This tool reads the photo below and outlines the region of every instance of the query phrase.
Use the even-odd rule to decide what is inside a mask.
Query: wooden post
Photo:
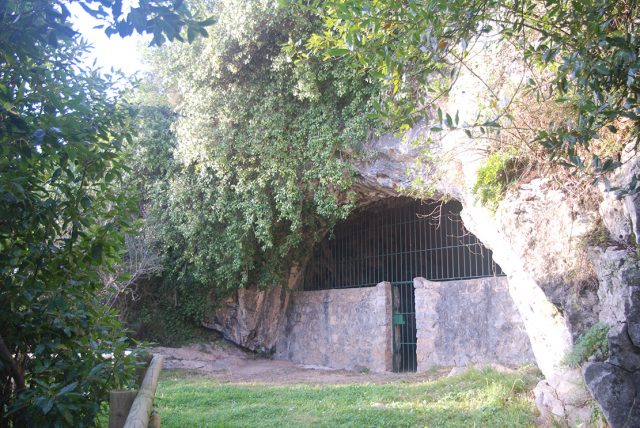
[[[154,354],[141,385],[130,410],[124,426],[126,428],[147,428],[152,410],[152,406],[163,361],[163,355]]]
[[[136,384],[139,388],[146,374],[147,369],[154,355],[150,354],[145,358],[144,365],[145,366],[142,366],[136,367]]]
[[[148,428],[160,428],[160,424],[161,420],[159,415],[158,414],[154,412],[151,416],[149,422]]]
[[[110,391],[109,404],[110,409],[109,418],[109,428],[123,428],[133,402],[137,394],[137,390],[122,390],[118,391]]]
[[[146,366],[144,367],[136,367],[135,372],[136,380],[136,384],[138,388],[139,388],[142,383],[143,379],[146,374],[147,368]]]

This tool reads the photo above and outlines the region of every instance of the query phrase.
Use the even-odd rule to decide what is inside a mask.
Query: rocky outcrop
[[[438,178],[434,186],[437,195],[448,195],[463,203],[462,217],[466,227],[493,251],[493,256],[509,278],[509,290],[524,322],[538,365],[546,377],[535,390],[537,402],[543,415],[578,425],[590,418],[591,406],[585,383],[612,426],[622,426],[616,412],[628,416],[635,426],[640,425],[640,419],[632,412],[638,387],[635,368],[638,350],[640,304],[636,290],[640,289],[640,271],[634,246],[629,244],[636,236],[637,197],[628,196],[620,201],[609,192],[603,192],[600,207],[586,208],[548,180],[536,179],[522,185],[503,200],[494,214],[478,204],[472,190],[478,167],[482,162],[484,152],[462,135],[453,131],[431,148],[437,153],[443,152],[447,173],[422,165],[424,170]],[[392,185],[401,192],[413,186],[416,168],[412,168],[418,150],[415,139],[428,137],[429,131],[424,128],[412,130],[408,137],[396,140],[395,146],[389,136],[369,143],[369,149],[377,153],[376,157],[358,165],[362,179],[372,187]],[[590,364],[585,370],[585,379],[579,371],[565,367],[563,358],[580,334],[598,321],[617,327],[610,337],[612,355],[607,362]],[[611,237],[621,244],[606,250],[593,249],[586,251],[585,242],[599,222],[605,223]],[[620,174],[628,178],[630,168],[638,172],[638,164],[633,157]]]
[[[563,363],[564,356],[571,349],[575,335],[579,334],[583,325],[589,325],[597,321],[595,289],[582,291],[589,297],[581,300],[568,291],[567,272],[582,272],[577,258],[579,242],[595,219],[594,214],[585,212],[560,190],[553,187],[548,180],[538,179],[526,184],[503,200],[495,214],[478,203],[472,190],[478,168],[486,156],[485,152],[461,132],[451,132],[431,146],[432,157],[446,159],[439,167],[419,166],[439,179],[433,185],[436,197],[446,195],[460,201],[464,207],[461,216],[467,229],[479,238],[493,253],[493,258],[508,276],[509,292],[522,319],[538,365],[547,379],[536,388],[537,401],[543,414],[577,424],[590,416],[589,397],[579,370],[569,369]],[[401,192],[414,186],[417,169],[413,167],[419,146],[414,139],[437,138],[425,128],[411,130],[410,135],[396,140],[396,146],[387,137],[369,143],[369,150],[378,154],[375,158],[358,166],[364,182],[385,186],[391,183]],[[381,165],[388,168],[380,175]]]
[[[628,195],[621,198],[615,198],[612,192],[606,192],[600,207],[601,218],[615,244],[605,249],[592,249],[591,258],[599,279],[598,295],[599,299],[599,321],[611,327],[607,338],[610,355],[604,362],[590,362],[583,367],[584,378],[589,390],[600,405],[609,424],[614,428],[640,426],[640,262],[638,258],[638,212],[639,202],[638,195]],[[634,146],[630,145],[622,153],[623,166],[611,180],[613,186],[625,186],[640,170],[640,160]]]
[[[589,420],[591,404],[585,383],[612,426],[640,426],[640,420],[634,412],[639,386],[635,371],[640,331],[637,321],[640,306],[635,290],[640,287],[635,246],[640,240],[639,195],[627,196],[621,199],[613,192],[591,189],[592,201],[586,204],[575,193],[585,193],[585,188],[570,189],[540,178],[523,183],[500,203],[495,214],[479,204],[472,190],[487,153],[482,141],[471,140],[459,129],[434,134],[426,124],[419,124],[401,138],[387,136],[368,142],[367,151],[376,154],[356,165],[362,180],[371,187],[392,187],[400,192],[456,198],[464,206],[461,215],[466,227],[493,251],[493,257],[509,277],[509,291],[522,318],[539,366],[546,378],[535,390],[537,402],[543,415],[577,425]],[[487,100],[493,97],[510,99],[514,89],[513,81],[527,75],[525,70],[505,71],[515,66],[508,61],[495,62],[492,49],[484,49],[468,63],[468,70],[463,70],[448,99],[441,106],[442,110],[459,115],[461,124],[470,123],[486,114]],[[611,355],[606,362],[593,363],[584,368],[584,379],[580,371],[566,367],[562,360],[581,333],[599,321],[615,327],[610,335]],[[611,186],[622,187],[640,172],[640,160],[635,147],[630,146],[622,154],[623,167],[611,180]],[[605,250],[585,251],[589,236],[602,223],[616,247]]]
[[[238,289],[230,296],[218,304],[217,310],[203,321],[204,326],[221,332],[226,339],[248,349],[269,354],[273,353],[278,339],[278,333],[284,320],[284,315],[289,304],[290,294],[289,290],[294,288],[300,279],[302,271],[295,265],[290,271],[288,286],[278,285],[266,290],[260,290],[256,288]]]
[[[600,281],[598,293],[600,300],[600,321],[611,326],[607,339],[609,346],[610,355],[605,362],[589,362],[583,368],[584,378],[589,390],[600,405],[609,424],[614,428],[638,426],[640,420],[640,264],[629,255],[629,249],[612,247],[605,250],[594,250],[592,255]]]
[[[553,421],[561,420],[571,426],[582,426],[593,418],[592,416],[591,397],[586,388],[579,370],[575,369],[571,370],[566,369],[558,374],[550,376],[538,383],[534,389],[535,401],[541,415],[540,418],[546,425],[553,425]]]
[[[203,321],[204,326],[221,332],[225,339],[251,350],[269,354],[274,350],[275,346],[277,327],[280,322],[281,315],[287,307],[289,295],[280,285],[268,290],[259,290],[255,287],[237,290],[230,296],[219,302],[215,312]]]
[[[626,371],[625,369],[606,363],[588,363],[584,369],[584,376],[590,391],[601,407],[610,426],[615,428],[620,427],[629,428],[638,426],[640,419],[640,407],[639,398],[640,374]]]

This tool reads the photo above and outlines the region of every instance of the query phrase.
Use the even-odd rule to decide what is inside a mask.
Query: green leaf
[[[373,69],[369,71],[369,74],[373,77],[377,79],[382,79],[386,76],[384,74],[375,69]]]
[[[83,196],[85,197],[81,198],[80,203],[83,208],[86,209],[90,208],[92,204],[92,199],[87,196]]]
[[[103,256],[103,250],[104,248],[102,243],[100,242],[96,242],[98,243],[93,243],[91,246],[90,254],[93,259],[97,261],[101,261]]]
[[[446,124],[449,128],[453,128],[453,122],[452,118],[449,113],[446,113]]]
[[[61,413],[64,419],[69,425],[73,425],[73,417],[69,409],[65,407],[61,408],[61,406],[59,405],[57,406]]]
[[[609,75],[610,73],[610,69],[603,63],[597,63],[594,68],[595,68],[595,71],[602,75]]]
[[[75,382],[73,382],[60,389],[56,395],[56,396],[60,396],[68,393],[72,391],[77,387],[78,383],[76,380]]]
[[[349,53],[350,51],[349,49],[343,48],[330,48],[332,49],[328,49],[328,53],[332,56],[343,56]]]
[[[55,169],[49,181],[50,184],[52,184],[56,182],[60,177],[62,172],[62,169],[60,168],[56,168],[58,169]]]
[[[187,39],[189,43],[192,43],[195,39],[197,37],[198,33],[192,26],[189,26],[187,30]]]
[[[202,21],[198,22],[199,25],[203,27],[210,26],[216,23],[217,22],[217,18],[212,16]]]
[[[43,414],[47,415],[51,410],[53,406],[54,402],[51,398],[44,398],[43,396],[42,400],[38,400],[38,405],[40,408]]]

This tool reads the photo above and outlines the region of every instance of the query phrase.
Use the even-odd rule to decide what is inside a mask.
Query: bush
[[[581,335],[572,349],[565,357],[563,363],[571,367],[578,367],[593,357],[598,361],[602,361],[608,357],[609,351],[607,337],[610,327],[600,322],[595,324]]]
[[[355,193],[349,189],[355,180],[351,162],[375,121],[369,118],[379,88],[339,62],[325,62],[315,57],[303,62],[295,61],[283,46],[289,38],[296,40],[319,28],[319,21],[306,15],[298,15],[272,2],[225,0],[202,7],[219,19],[210,29],[210,37],[190,45],[169,45],[150,53],[158,85],[141,94],[141,98],[154,101],[143,107],[140,137],[136,140],[135,169],[139,169],[146,201],[147,221],[160,246],[166,281],[186,293],[201,287],[220,293],[253,284],[265,288],[286,280],[292,261],[298,259],[330,228],[354,209]],[[163,91],[177,96],[157,103]],[[158,161],[156,147],[166,156]]]
[[[154,342],[164,346],[180,346],[199,341],[206,341],[217,334],[201,326],[202,320],[214,310],[210,286],[191,282],[185,279],[176,281],[166,278],[153,278],[141,282],[138,286],[138,299],[129,303],[129,310],[125,321],[132,334],[136,339]]]
[[[491,154],[486,160],[485,164],[478,169],[477,178],[473,190],[482,205],[495,212],[499,204],[504,198],[509,185],[515,182],[519,177],[523,168],[522,161],[515,155],[513,151],[499,151]]]
[[[105,308],[96,296],[102,284],[98,272],[107,272],[118,260],[134,203],[117,185],[125,170],[121,147],[130,137],[127,131],[130,115],[114,80],[82,65],[87,45],[79,40],[69,21],[68,1],[31,0],[2,0],[0,4],[0,285],[0,427],[80,427],[93,425],[101,403],[107,399],[109,389],[125,386],[133,377],[134,355],[124,352],[131,345],[115,313]],[[174,37],[186,23],[177,10],[157,5],[165,0],[142,0],[128,12],[136,17],[135,30],[153,32],[155,41]],[[87,12],[103,21],[109,33],[131,34],[134,25],[122,17],[122,1],[77,0]],[[151,25],[146,22],[151,12],[154,16]]]

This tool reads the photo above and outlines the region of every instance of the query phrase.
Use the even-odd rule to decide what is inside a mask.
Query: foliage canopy
[[[118,259],[122,246],[122,233],[128,226],[130,198],[115,186],[125,169],[121,153],[122,143],[131,138],[127,131],[129,107],[121,103],[113,79],[82,65],[81,58],[87,47],[72,29],[66,1],[31,1],[8,0],[0,2],[0,284],[0,426],[86,426],[92,424],[108,390],[126,383],[133,357],[123,354],[128,344],[116,317],[99,303],[96,293],[100,286],[98,269],[106,269]],[[90,14],[103,20],[108,31],[127,35],[133,31],[153,33],[155,42],[179,37],[182,26],[186,26],[202,33],[207,22],[192,20],[182,8],[174,9],[168,1],[143,0],[127,14],[123,14],[121,1],[79,0],[79,4]]]
[[[537,78],[545,73],[536,72],[523,87],[541,99],[550,99],[572,112],[565,120],[548,123],[547,127],[538,129],[533,141],[540,144],[552,158],[569,167],[589,172],[598,180],[619,166],[616,156],[601,158],[590,151],[593,141],[608,133],[622,133],[625,141],[640,142],[640,71],[638,17],[640,10],[637,1],[579,0],[552,2],[533,0],[429,1],[327,0],[303,5],[322,12],[324,29],[306,40],[305,49],[322,53],[328,58],[341,58],[385,84],[389,95],[382,112],[399,124],[426,117],[434,126],[444,129],[457,127],[449,114],[434,117],[432,105],[448,94],[461,70],[465,69],[474,46],[500,41],[511,45],[520,55],[522,61],[533,70],[550,72],[551,79]],[[464,126],[469,136],[475,131],[509,126],[513,118],[509,99],[494,117]],[[635,192],[638,188],[636,176],[622,192]]]
[[[223,291],[252,284],[271,286],[286,277],[291,260],[302,257],[302,244],[317,240],[353,207],[354,199],[350,189],[354,175],[350,163],[373,124],[369,117],[378,88],[338,61],[326,62],[317,57],[296,65],[282,46],[291,38],[306,37],[319,28],[319,22],[312,14],[294,14],[269,2],[226,0],[211,6],[201,5],[203,12],[212,13],[218,22],[211,27],[209,38],[199,40],[190,45],[170,44],[151,54],[156,72],[176,114],[166,141],[170,155],[163,164],[164,169],[146,177],[151,224],[155,226],[172,280],[185,284],[205,284],[211,289]],[[139,165],[152,165],[154,161],[143,156]],[[138,140],[141,147],[158,141]],[[150,156],[154,150],[143,150]]]

